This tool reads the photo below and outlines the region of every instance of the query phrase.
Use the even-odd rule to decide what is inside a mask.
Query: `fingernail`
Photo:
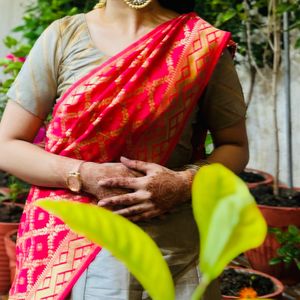
[[[120,159],[129,160],[129,159],[123,156],[121,156]]]
[[[99,204],[97,205],[102,207],[106,205],[107,203],[99,201],[98,203]]]

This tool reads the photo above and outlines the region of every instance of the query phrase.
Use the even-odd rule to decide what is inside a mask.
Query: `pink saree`
[[[118,161],[121,155],[134,159],[165,164],[178,141],[185,124],[209,80],[223,49],[229,45],[230,34],[216,29],[192,12],[175,18],[162,24],[74,84],[63,96],[54,109],[53,118],[47,130],[46,148],[49,152],[82,160],[102,163]],[[90,197],[72,193],[66,190],[48,189],[33,186],[30,192],[21,222],[17,246],[17,274],[10,292],[10,299],[64,299],[70,292],[75,282],[101,249],[86,239],[73,233],[57,218],[34,206],[35,200],[46,197],[71,199],[75,201],[90,202]]]

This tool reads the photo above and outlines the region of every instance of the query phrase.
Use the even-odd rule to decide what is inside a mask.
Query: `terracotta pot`
[[[256,188],[258,186],[263,185],[272,184],[274,180],[274,177],[270,174],[266,172],[254,169],[248,168],[247,168],[243,171],[260,175],[264,178],[264,180],[257,182],[252,183],[248,182],[246,182],[247,185],[249,189]]]
[[[19,223],[12,223],[0,222],[0,294],[4,294],[7,293],[10,287],[10,276],[9,259],[6,253],[4,242],[4,236],[10,231],[18,229]],[[10,203],[3,203],[6,205],[13,205]],[[23,207],[22,205],[16,204],[17,205],[21,207]]]
[[[246,273],[255,274],[268,278],[273,282],[275,291],[273,293],[261,296],[259,296],[259,299],[280,299],[281,296],[284,290],[284,287],[282,283],[276,278],[272,276],[256,270],[243,268],[235,267],[229,267],[238,271],[239,272]],[[228,299],[241,299],[238,297],[234,296],[222,295],[222,298],[223,300]]]
[[[12,239],[11,237],[16,234],[17,234],[18,230],[16,229],[13,230],[8,232],[7,232],[4,237],[4,241],[5,245],[6,253],[9,259],[10,277],[10,282],[12,283],[14,279],[16,270],[16,244]]]
[[[260,247],[247,251],[245,254],[252,268],[270,274],[279,278],[286,284],[293,284],[299,282],[300,272],[295,263],[288,266],[284,263],[280,263],[275,265],[269,265],[270,258],[278,257],[277,250],[280,246],[273,233],[268,233],[264,242]],[[258,205],[258,206],[264,217],[267,223],[268,227],[276,227],[286,231],[289,225],[294,225],[300,228],[300,207],[278,207],[262,205]],[[300,189],[298,188],[294,190],[300,191]]]

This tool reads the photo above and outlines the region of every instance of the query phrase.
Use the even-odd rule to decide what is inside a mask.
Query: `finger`
[[[141,193],[137,192],[132,193],[124,194],[108,198],[101,199],[98,203],[98,206],[104,207],[108,206],[127,205],[134,205],[143,202],[145,199]]]
[[[123,157],[121,157],[120,160],[125,166],[131,169],[134,169],[144,173],[147,173],[149,170],[150,167],[151,169],[152,163],[136,160],[131,160],[127,158]]]
[[[153,205],[151,202],[144,202],[142,203],[127,207],[117,211],[114,211],[116,214],[121,215],[125,217],[128,217],[138,215],[144,213],[149,210],[152,209]]]
[[[128,217],[129,220],[133,222],[144,221],[146,221],[155,217],[156,217],[160,216],[162,220],[164,212],[162,210],[155,208],[152,210],[148,211],[141,214],[130,217]]]
[[[118,177],[116,178],[112,178],[102,179],[98,181],[98,185],[102,187],[117,188],[123,188],[135,190],[140,188],[141,187],[137,178],[125,177]]]

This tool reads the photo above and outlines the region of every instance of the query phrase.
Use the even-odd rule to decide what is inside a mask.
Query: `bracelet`
[[[208,165],[211,163],[206,160],[201,160],[199,161],[198,161],[194,164],[188,164],[183,166],[183,170],[186,170],[191,169],[196,171],[196,172],[202,167],[206,165]]]
[[[76,170],[77,171],[70,171],[67,176],[66,183],[67,187],[73,192],[79,193],[82,187],[82,180],[80,172],[82,165],[87,161],[82,161],[77,165]]]

